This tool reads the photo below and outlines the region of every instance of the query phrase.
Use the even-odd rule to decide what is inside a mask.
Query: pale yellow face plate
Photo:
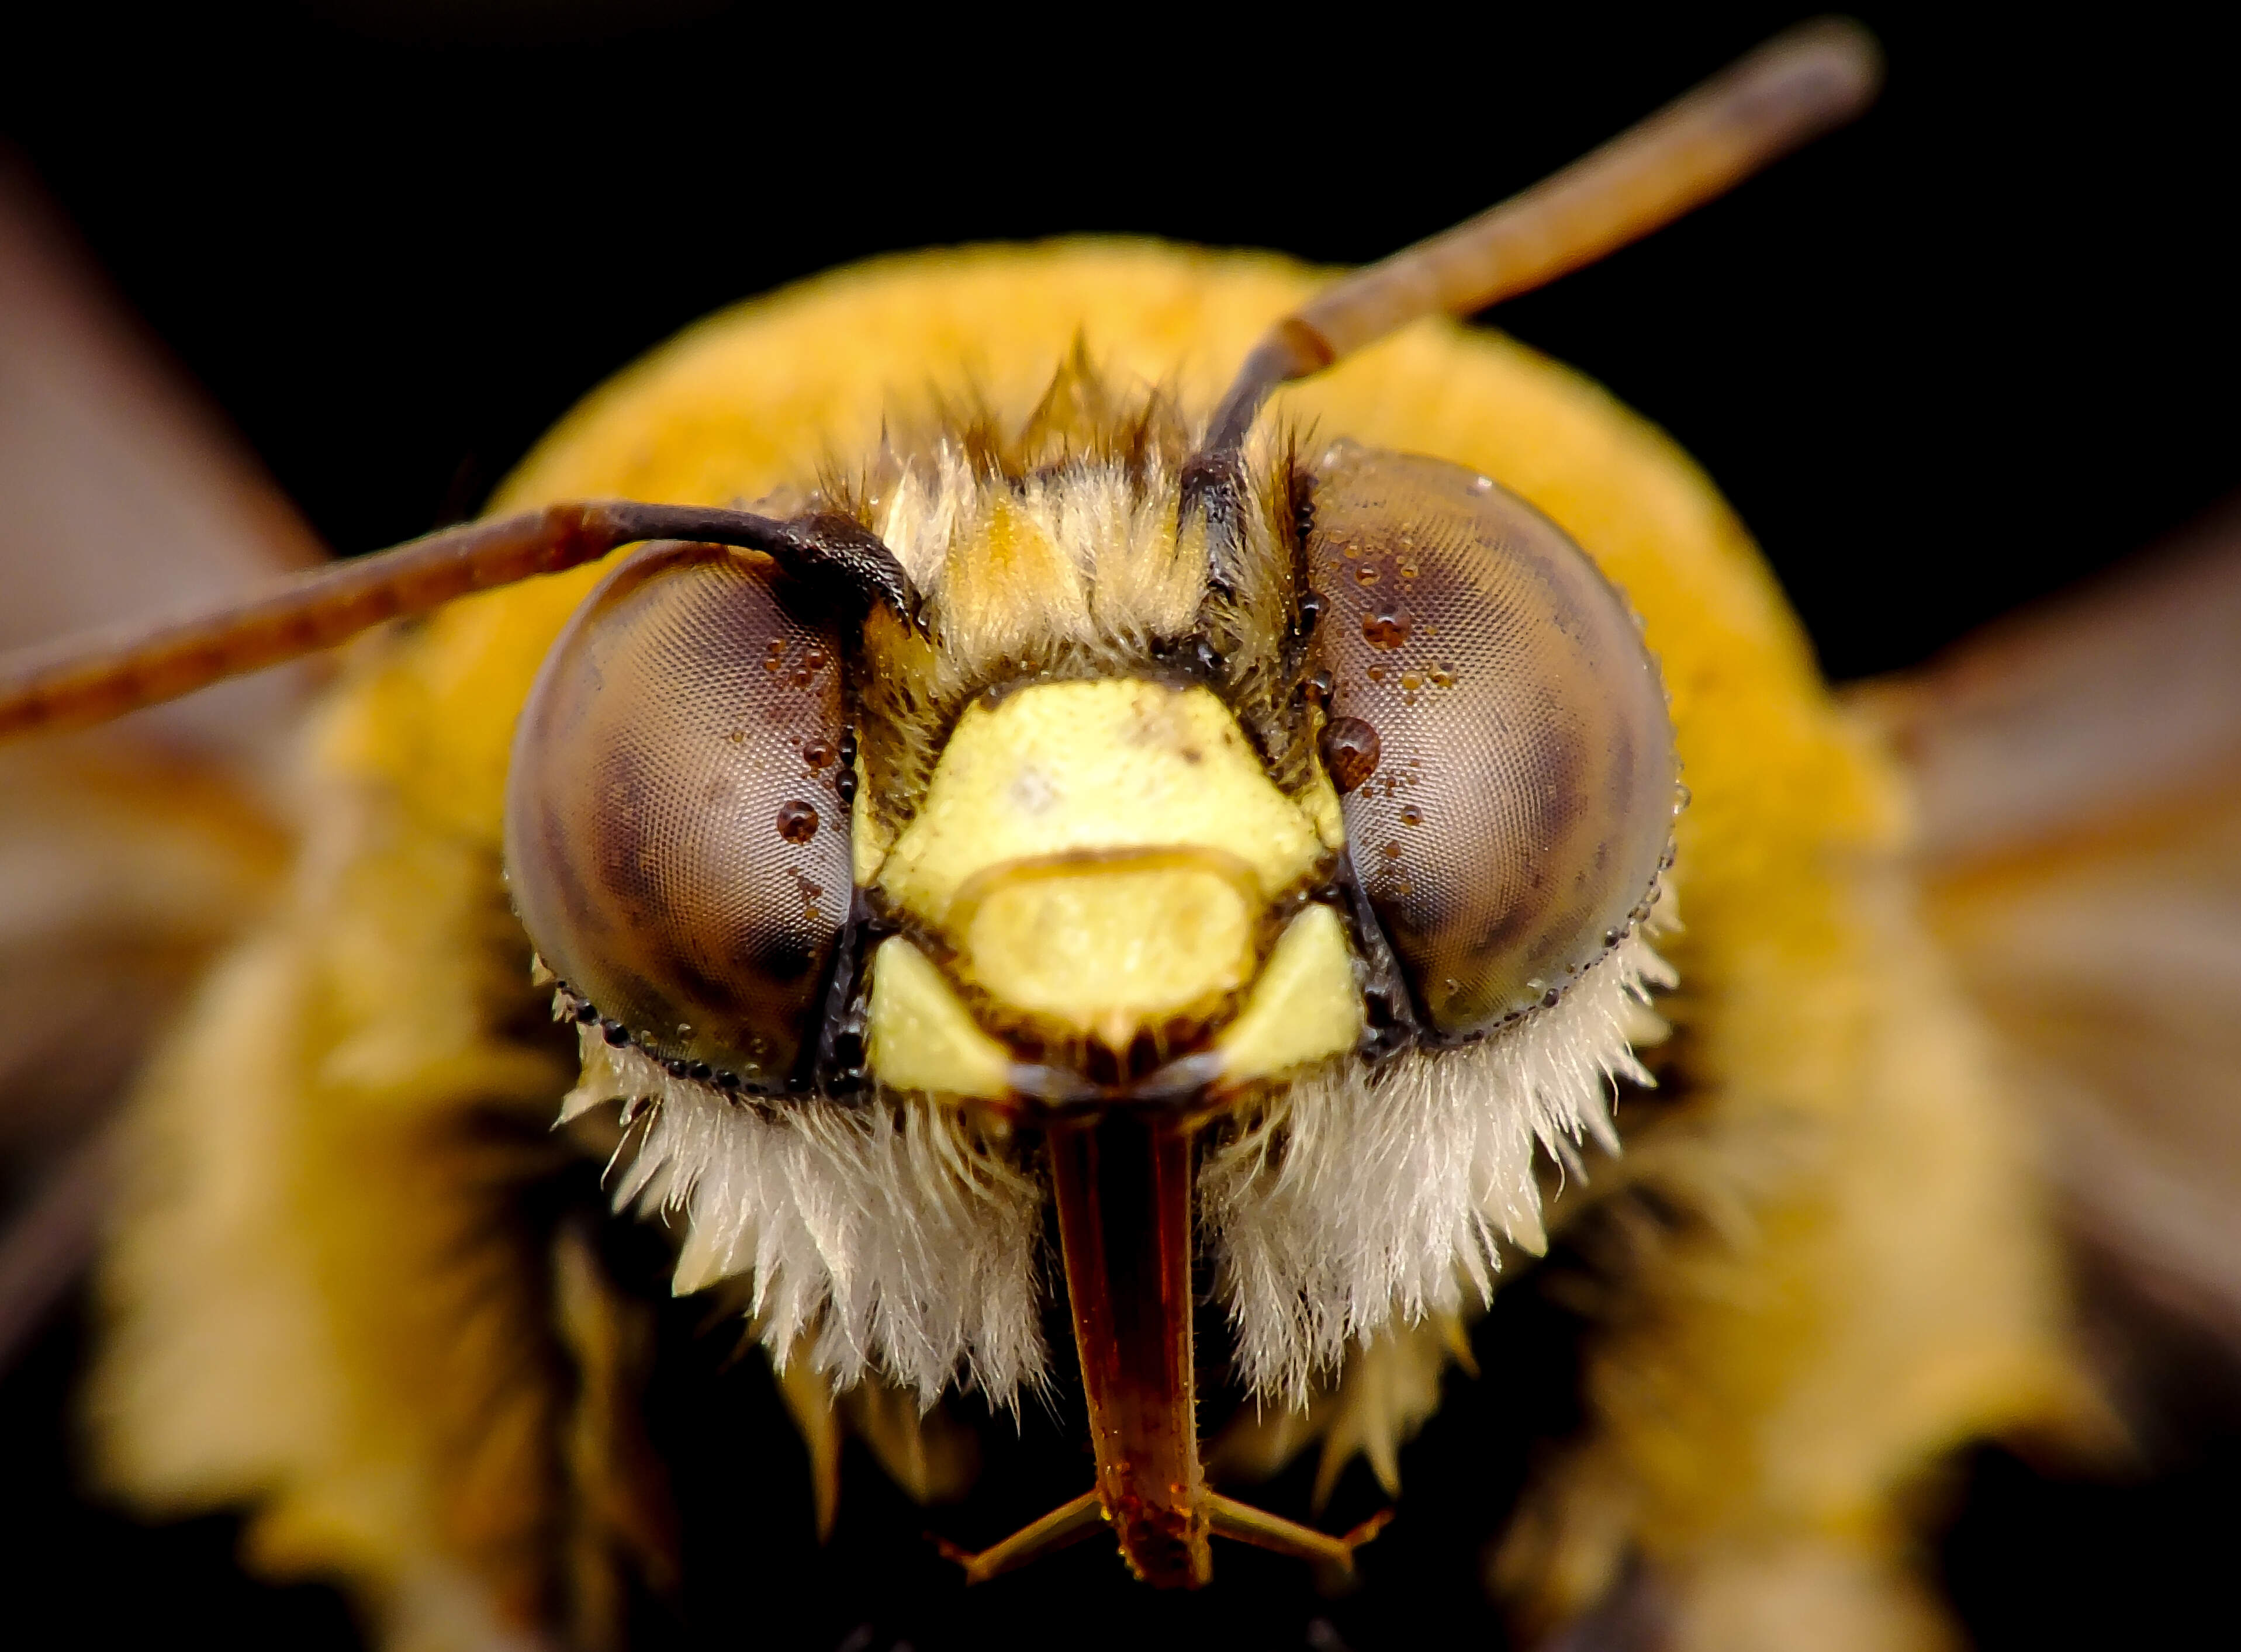
[[[1207,689],[1131,679],[1042,683],[967,709],[935,769],[925,802],[878,871],[877,888],[896,909],[943,927],[968,883],[984,889],[991,868],[1084,853],[1186,846],[1215,853],[1248,867],[1261,900],[1272,899],[1310,877],[1330,855],[1310,813],[1274,788],[1228,708]]]
[[[923,805],[884,860],[874,889],[885,908],[917,926],[924,947],[892,943],[875,958],[868,1046],[873,1073],[886,1085],[987,1096],[1010,1087],[1002,1047],[989,1032],[1027,1031],[1038,1045],[1091,1043],[1125,1052],[1141,1032],[1193,1043],[1241,1010],[1226,1067],[1257,1074],[1352,1047],[1362,1017],[1342,925],[1294,922],[1274,948],[1283,904],[1330,868],[1320,794],[1295,802],[1274,786],[1229,712],[1209,690],[1134,679],[1040,683],[967,709],[936,766]],[[1279,1030],[1264,1000],[1271,992],[1304,1020]],[[1248,999],[1267,958],[1272,973]]]
[[[1187,850],[1012,863],[991,868],[986,895],[971,903],[970,918],[953,926],[960,973],[997,1007],[1090,1038],[1112,1049],[1126,1049],[1138,1030],[1172,1019],[1209,1023],[1257,970],[1261,912],[1248,869],[1218,853]]]

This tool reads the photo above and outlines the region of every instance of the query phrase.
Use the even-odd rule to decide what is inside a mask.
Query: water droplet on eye
[[[1398,859],[1402,853],[1401,846],[1397,842],[1388,841],[1381,846],[1380,853],[1388,859]]]
[[[1455,678],[1446,665],[1435,665],[1428,674],[1429,682],[1435,686],[1443,688],[1455,686]]]
[[[1379,567],[1373,562],[1365,562],[1355,571],[1355,578],[1361,585],[1368,586],[1375,585],[1381,577]]]
[[[1415,672],[1404,672],[1400,679],[1402,689],[1412,693],[1422,687],[1424,679]]]
[[[1471,485],[1471,491],[1475,493],[1485,493],[1491,491],[1493,485],[1490,478],[1482,475],[1475,478]]]
[[[1411,620],[1404,614],[1397,611],[1387,610],[1366,615],[1361,623],[1362,636],[1371,646],[1383,650],[1397,649],[1408,639]]]
[[[1381,742],[1375,728],[1358,719],[1340,718],[1327,726],[1321,739],[1322,754],[1335,786],[1342,794],[1357,789],[1375,773],[1381,757]]]
[[[803,656],[802,664],[805,668],[813,672],[821,668],[827,663],[826,655],[821,649],[813,646]]]
[[[834,753],[831,746],[824,740],[813,740],[805,747],[802,753],[804,762],[813,771],[819,771],[832,764],[834,759]]]
[[[1422,817],[1420,810],[1414,806],[1408,806],[1400,810],[1398,817],[1401,824],[1412,826],[1421,824]]]
[[[1385,681],[1387,674],[1382,665],[1372,665],[1367,669],[1366,675],[1368,680],[1374,683],[1381,683]]]
[[[779,835],[787,841],[800,844],[807,843],[815,834],[820,823],[818,813],[811,804],[797,799],[786,802],[777,813],[776,822]]]
[[[1403,580],[1412,580],[1419,576],[1419,565],[1413,558],[1402,558],[1396,565],[1396,572],[1399,578]]]

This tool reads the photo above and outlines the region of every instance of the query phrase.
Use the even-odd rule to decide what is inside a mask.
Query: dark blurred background
[[[120,290],[338,551],[371,550],[469,512],[546,425],[612,371],[710,309],[871,252],[1093,230],[1279,249],[1337,264],[1376,257],[1535,180],[1803,14],[1795,7],[1509,9],[1469,23],[1386,5],[1343,17],[1265,17],[1232,34],[1201,15],[1100,10],[1005,22],[941,10],[904,23],[821,7],[352,1],[151,9],[19,6],[0,27],[3,130]],[[2060,25],[1863,5],[1890,58],[1888,90],[1866,119],[1649,242],[1502,311],[1500,324],[1601,379],[1697,455],[1764,545],[1832,676],[1850,678],[1915,664],[1986,619],[2151,545],[2241,486],[2241,264],[2233,249],[2235,52],[2192,13],[2065,14]],[[2241,1530],[2221,1492],[2241,1458],[2215,1394],[2176,1404],[2171,1445],[2151,1475],[2124,1484],[2072,1479],[2000,1452],[1971,1460],[1944,1513],[1940,1563],[1985,1648],[2136,1642],[2201,1610],[2228,1617],[2216,1563]],[[224,1521],[146,1533],[70,1497],[65,1396],[83,1340],[73,1307],[0,1387],[10,1599],[68,1596],[72,1642],[124,1645],[189,1622],[242,1646],[347,1644],[347,1615],[324,1591],[258,1592],[232,1573]],[[1404,1462],[1419,1520],[1472,1498],[1445,1418]],[[1343,1602],[1309,1638],[1397,1644]],[[1461,1531],[1439,1557],[1463,1582],[1479,1538]]]

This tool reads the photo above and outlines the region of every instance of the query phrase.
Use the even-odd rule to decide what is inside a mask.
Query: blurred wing
[[[2241,1353],[2241,498],[2233,499],[2155,559],[1990,629],[1918,675],[1863,692],[1914,771],[1930,909],[1971,991],[2004,1038],[2045,1127],[2057,1180],[2084,1239],[2132,1287]]]
[[[102,1187],[98,1125],[151,1037],[212,951],[258,907],[282,864],[287,835],[275,776],[304,686],[301,674],[276,673],[217,689],[89,733],[0,747],[0,1361],[88,1254]],[[15,156],[0,150],[0,651],[34,645],[66,632],[207,601],[323,558],[317,540],[267,478],[127,317]]]

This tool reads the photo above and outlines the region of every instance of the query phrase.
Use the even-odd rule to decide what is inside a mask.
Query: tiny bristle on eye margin
[[[1650,987],[1674,986],[1676,978],[1637,927],[1572,985],[1556,1004],[1474,1046],[1404,1055],[1373,1087],[1364,1069],[1349,1066],[1303,1080],[1235,1137],[1214,1146],[1201,1163],[1200,1193],[1201,1235],[1215,1261],[1217,1289],[1234,1328],[1238,1378],[1259,1399],[1304,1407],[1314,1382],[1396,1318],[1409,1323],[1462,1307],[1466,1289],[1490,1299],[1502,1239],[1535,1254],[1545,1248],[1535,1147],[1576,1174],[1585,1140],[1618,1150],[1609,1106],[1616,1080],[1651,1083],[1633,1049],[1661,1040],[1668,1029],[1649,1007]]]
[[[1040,1326],[1040,1185],[950,1110],[927,1100],[880,1099],[866,1106],[844,1106],[811,1096],[761,1107],[745,1105],[704,1083],[675,1078],[637,1048],[609,1046],[595,1027],[579,1029],[583,1078],[562,1106],[563,1123],[609,1100],[639,1103],[638,1127],[625,1138],[612,1194],[616,1208],[682,1214],[685,1232],[672,1285],[680,1295],[735,1275],[753,1275],[752,1321],[778,1364],[806,1335],[812,1361],[840,1390],[875,1371],[930,1406],[951,1385],[982,1391],[994,1407],[1015,1409],[1021,1391],[1045,1386],[1049,1360]]]

